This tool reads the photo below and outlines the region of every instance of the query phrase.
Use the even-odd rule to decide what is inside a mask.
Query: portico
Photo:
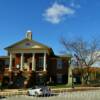
[[[39,53],[34,52],[30,52],[28,53],[24,52],[18,53],[20,52],[13,53],[15,52],[11,53],[13,52],[10,53],[10,57],[9,60],[10,58],[9,62],[10,60],[9,65],[9,71],[12,71],[13,66],[14,68],[17,69],[21,70],[19,71],[24,71],[25,68],[27,71],[38,71],[36,70],[37,68],[35,67],[43,67],[42,70],[42,71],[46,71],[47,65],[47,56],[46,58],[47,54],[46,52],[39,52],[41,53],[37,52]],[[40,65],[36,63],[40,63],[39,62],[36,57],[37,54],[40,55],[39,54],[43,56],[40,56],[41,57],[43,58],[42,62],[43,60],[43,65],[42,66],[38,66]],[[13,57],[14,55],[16,59],[15,60],[15,66],[14,67],[13,64],[12,65],[13,62]],[[39,56],[38,55],[38,59],[39,57]]]

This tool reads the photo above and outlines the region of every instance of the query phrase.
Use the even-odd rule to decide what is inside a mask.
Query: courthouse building
[[[68,63],[70,58],[67,56],[59,56],[55,55],[51,47],[49,47],[36,41],[32,40],[32,33],[31,31],[27,31],[26,33],[26,37],[23,40],[19,41],[16,43],[5,48],[6,51],[7,49],[8,55],[6,56],[0,56],[0,79],[5,86],[10,86],[18,88],[25,87],[30,87],[37,84],[41,85],[42,84],[66,84],[68,80],[68,71],[69,63]]]

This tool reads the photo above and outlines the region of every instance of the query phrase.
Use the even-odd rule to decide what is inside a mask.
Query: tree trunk
[[[81,78],[81,84],[84,85],[85,85],[85,80],[83,75]]]
[[[89,74],[85,73],[87,74],[83,74],[82,76],[82,80],[80,81],[82,81],[82,85],[88,85],[89,83],[89,77],[90,79]]]
[[[68,70],[68,84],[66,85],[71,86],[72,86],[73,83],[72,78],[72,72],[71,65]]]

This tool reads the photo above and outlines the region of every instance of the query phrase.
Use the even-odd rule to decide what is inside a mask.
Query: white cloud
[[[61,22],[65,17],[69,15],[73,15],[75,12],[75,10],[69,7],[67,7],[62,4],[54,3],[50,8],[46,9],[45,13],[43,15],[46,21],[50,22],[54,24],[57,24]]]

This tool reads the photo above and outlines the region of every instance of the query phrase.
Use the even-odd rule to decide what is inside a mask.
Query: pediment
[[[12,48],[20,48],[18,49],[23,48],[44,48],[36,43],[34,43],[30,41],[24,41],[24,42],[17,45]]]
[[[45,45],[35,41],[33,40],[25,39],[23,40],[18,42],[4,49],[44,49],[45,47],[45,49],[50,47],[45,46]]]

